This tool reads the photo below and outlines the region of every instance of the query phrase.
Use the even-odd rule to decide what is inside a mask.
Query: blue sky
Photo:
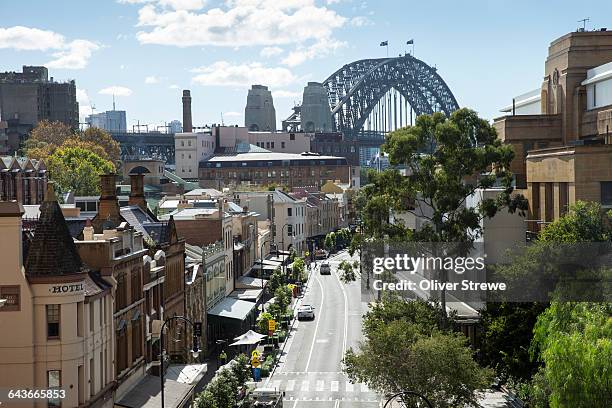
[[[612,1],[472,0],[467,1],[335,0],[96,0],[12,1],[0,0],[0,71],[20,70],[22,65],[47,65],[56,80],[76,79],[82,114],[90,113],[93,104],[98,112],[112,108],[112,93],[116,94],[117,108],[127,110],[128,128],[136,122],[158,124],[181,118],[181,89],[192,90],[194,125],[219,123],[223,112],[225,124],[242,124],[247,90],[251,83],[267,84],[274,93],[278,123],[287,116],[307,81],[321,81],[344,64],[362,58],[385,57],[385,49],[378,44],[388,39],[390,55],[404,52],[406,39],[415,39],[415,56],[436,67],[462,106],[471,107],[488,119],[499,116],[499,109],[509,104],[513,96],[540,86],[549,43],[554,39],[577,28],[579,18],[590,17],[587,28],[612,27],[612,21],[603,17],[612,15]]]

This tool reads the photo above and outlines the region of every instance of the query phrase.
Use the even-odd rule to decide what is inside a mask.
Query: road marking
[[[296,399],[293,405],[293,408],[295,408],[297,406],[298,402],[298,400]]]
[[[366,393],[370,391],[369,390],[367,386],[367,385],[362,383],[361,386],[361,391],[362,393]]]
[[[301,391],[304,392],[308,392],[309,390],[309,381],[307,380],[303,380],[302,382]]]
[[[331,391],[333,392],[337,392],[339,389],[339,381],[332,381],[331,384]]]
[[[271,388],[273,388],[277,390],[280,390],[281,380],[276,380],[272,382]]]
[[[346,383],[346,392],[352,392],[354,391],[354,387],[353,383],[352,383],[348,381]]]
[[[318,280],[318,275],[315,275],[315,279],[320,287],[321,291],[321,300],[319,309],[319,313],[317,313],[317,322],[316,322],[314,334],[309,355],[306,366],[305,371],[308,371],[309,366],[311,361],[312,355],[317,337],[317,334],[319,325],[323,311],[324,293],[323,287],[319,279]]]
[[[285,390],[289,392],[292,392],[294,390],[295,386],[295,380],[288,380],[287,383]]]
[[[342,291],[344,299],[344,330],[342,348],[342,353],[341,358],[343,359],[345,355],[347,345],[348,329],[348,300],[346,291],[343,285],[338,276],[338,269],[336,269],[334,275]]]
[[[328,343],[329,341],[329,339],[320,339],[316,340],[316,343]]]
[[[340,400],[336,399],[334,404],[334,408],[339,408],[340,402]]]
[[[324,387],[324,381],[322,380],[317,380],[316,387],[316,391],[323,391]]]

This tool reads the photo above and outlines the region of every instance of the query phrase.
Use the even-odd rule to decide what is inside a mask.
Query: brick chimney
[[[100,176],[101,180],[101,192],[98,210],[97,214],[92,221],[93,226],[96,233],[102,233],[104,223],[112,222],[115,226],[119,224],[121,220],[119,203],[118,202],[116,188],[116,174],[106,174]]]
[[[182,102],[183,106],[183,132],[188,133],[193,132],[192,122],[191,99],[190,90],[183,90]]]
[[[147,204],[145,200],[144,189],[144,174],[131,174],[130,179],[131,187],[128,204],[131,205],[138,205],[143,211],[147,211]]]

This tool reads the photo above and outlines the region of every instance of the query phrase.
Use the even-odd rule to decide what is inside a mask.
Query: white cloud
[[[272,91],[273,98],[277,99],[278,98],[289,98],[287,99],[296,98],[301,98],[302,96],[302,92],[292,91],[282,90]]]
[[[177,86],[179,85],[173,84],[168,87],[171,89],[178,89],[181,87]]]
[[[84,89],[76,88],[76,98],[79,105],[79,118],[80,122],[85,122],[85,118],[92,113],[91,106],[91,102],[87,93]]]
[[[203,85],[214,86],[228,86],[247,87],[253,84],[263,84],[271,87],[287,85],[296,81],[297,79],[289,69],[281,67],[268,67],[264,66],[260,63],[246,63],[233,65],[226,61],[218,61],[210,65],[191,70],[199,75],[193,76],[193,82]]]
[[[204,0],[159,0],[159,5],[171,8],[175,10],[199,10],[204,6],[205,2]]]
[[[117,0],[118,3],[123,4],[142,4],[152,2],[157,0]]]
[[[101,48],[100,46],[93,42],[86,40],[75,40],[67,44],[66,48],[52,54],[55,59],[50,61],[45,64],[48,68],[77,69],[81,69],[85,68],[93,52]]]
[[[275,46],[271,46],[273,47],[264,47],[260,52],[260,56],[267,58],[281,54],[284,50],[282,48]]]
[[[267,46],[297,44],[329,38],[335,29],[344,25],[346,19],[325,6],[317,6],[314,0],[227,0],[222,6],[211,8],[201,12],[185,10],[174,10],[162,7],[158,4],[146,4],[139,10],[138,25],[144,29],[137,33],[137,39],[144,44],[152,44],[171,45],[181,47],[210,45],[234,47],[262,45]]]
[[[19,26],[5,28],[0,28],[0,48],[10,48],[18,50],[43,51],[48,51],[53,50],[52,56],[54,59],[44,64],[49,68],[72,69],[81,69],[86,66],[93,52],[101,48],[100,45],[88,40],[78,39],[67,42],[63,35],[51,31],[34,28]]]
[[[324,57],[347,45],[345,42],[329,38],[328,39],[324,39],[312,45],[306,47],[302,46],[297,47],[295,50],[290,52],[282,61],[282,63],[291,67],[299,65],[310,59]]]
[[[0,28],[0,48],[10,48],[18,50],[31,50],[46,51],[52,49],[58,49],[63,47],[65,40],[62,35],[51,31],[21,26],[13,26],[15,27]]]
[[[132,90],[129,88],[121,86],[112,86],[102,89],[97,93],[107,95],[124,96],[129,96],[132,94]]]
[[[350,23],[352,26],[359,27],[373,25],[373,23],[368,17],[362,16],[357,16],[352,18],[351,17]]]
[[[225,117],[238,117],[243,115],[242,113],[238,112],[230,111],[232,112],[224,112],[223,115]]]
[[[147,84],[154,84],[159,83],[159,78],[158,78],[155,76],[147,76],[144,81],[146,85]]]

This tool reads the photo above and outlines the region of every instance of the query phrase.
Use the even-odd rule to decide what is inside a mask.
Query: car
[[[309,305],[303,305],[298,308],[297,315],[298,320],[309,319],[314,320],[315,316],[314,310],[315,308],[313,306]]]
[[[323,275],[331,275],[331,268],[328,262],[325,262],[321,264],[320,269],[320,274]]]

